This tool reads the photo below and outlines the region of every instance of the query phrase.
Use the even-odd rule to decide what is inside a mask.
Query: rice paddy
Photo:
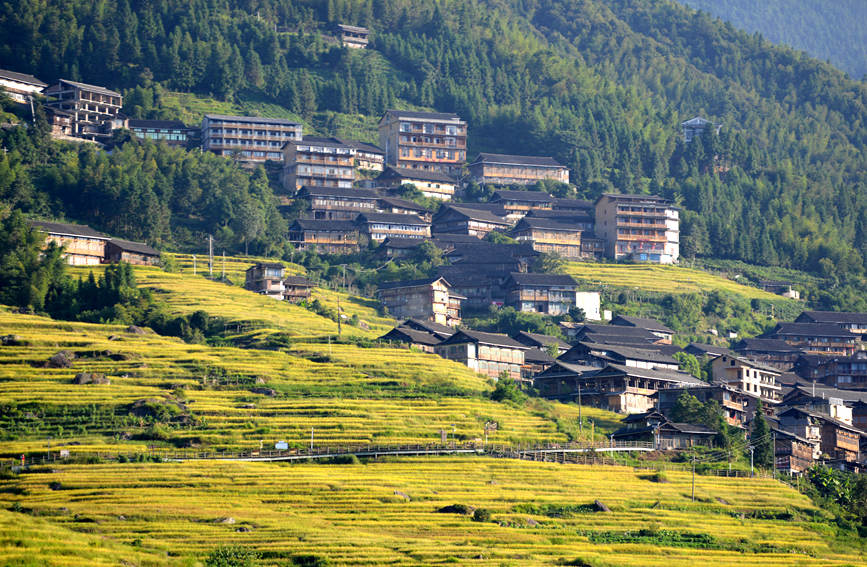
[[[863,549],[835,544],[823,513],[798,493],[773,480],[697,477],[695,502],[690,498],[690,476],[685,473],[669,473],[667,483],[652,482],[631,468],[452,457],[420,458],[341,465],[208,462],[63,466],[40,474],[22,474],[5,482],[6,490],[0,494],[0,507],[19,511],[3,513],[0,531],[0,564],[16,564],[26,558],[39,564],[85,564],[58,562],[58,556],[73,540],[96,551],[100,557],[142,564],[188,565],[220,545],[234,544],[260,553],[262,565],[320,564],[343,565],[425,565],[447,563],[483,565],[577,565],[718,566],[859,565],[865,561]],[[75,539],[38,539],[48,525]],[[489,511],[491,520],[481,522],[464,513],[477,507]],[[610,512],[594,511],[596,499],[610,508]]]

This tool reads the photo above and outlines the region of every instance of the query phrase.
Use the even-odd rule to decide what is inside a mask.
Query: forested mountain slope
[[[471,150],[553,155],[570,167],[581,196],[593,197],[605,191],[647,191],[673,197],[684,205],[682,236],[684,256],[703,255],[813,270],[845,282],[862,275],[867,244],[867,151],[867,85],[850,80],[835,67],[779,47],[675,3],[646,0],[483,0],[430,2],[419,0],[252,1],[237,4],[218,0],[153,0],[109,2],[12,0],[0,8],[0,57],[7,66],[51,80],[61,76],[128,90],[125,110],[132,116],[165,116],[158,99],[161,88],[278,104],[328,130],[328,116],[377,115],[390,106],[419,107],[458,112],[469,121]],[[13,151],[1,158],[34,188],[32,197],[18,198],[17,207],[41,213],[58,204],[64,212],[92,219],[62,194],[43,199],[51,184],[33,172],[33,160],[4,141]],[[340,48],[328,38],[333,22],[367,25],[372,29],[372,49],[359,53]],[[721,134],[685,146],[678,123],[697,114],[723,125]],[[111,168],[94,168],[94,181],[77,180],[69,169],[78,167],[68,151],[50,161],[57,178],[69,181],[70,196],[77,182],[92,187]],[[132,237],[170,241],[184,224],[177,217],[171,224],[137,228]],[[142,197],[178,213],[166,190],[184,183],[172,174],[167,186],[143,188]],[[283,227],[275,219],[256,239],[275,238]],[[268,193],[253,181],[249,187],[264,204]],[[240,243],[244,223],[235,222],[233,242]],[[231,223],[210,219],[213,233]],[[9,199],[10,191],[0,178],[0,198]],[[187,218],[195,201],[185,201]],[[268,218],[268,205],[257,208]]]
[[[705,11],[751,33],[758,32],[776,44],[785,44],[805,51],[818,59],[830,61],[857,79],[867,75],[867,27],[863,26],[867,18],[867,4],[861,0],[837,0],[830,2],[823,0],[765,0],[761,2],[746,0],[680,0],[684,4]]]

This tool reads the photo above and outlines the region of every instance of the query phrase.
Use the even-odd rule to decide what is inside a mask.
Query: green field
[[[565,262],[565,271],[581,283],[596,288],[600,287],[616,289],[638,290],[665,293],[708,293],[715,290],[724,291],[743,296],[749,299],[759,299],[777,301],[786,301],[779,296],[699,270],[685,267],[653,264],[617,264]]]
[[[262,565],[426,565],[447,563],[480,565],[719,566],[859,565],[865,563],[864,550],[835,543],[823,514],[804,497],[774,480],[697,478],[695,503],[690,497],[690,475],[670,472],[665,483],[650,481],[647,474],[626,467],[565,465],[482,458],[418,458],[344,465],[213,462],[61,466],[38,474],[20,475],[4,482],[6,489],[0,496],[0,507],[19,511],[2,513],[0,525],[0,564],[67,565],[120,564],[189,565],[220,545],[236,544],[260,553]],[[468,515],[438,511],[455,503],[489,510],[492,520],[478,523]],[[594,512],[593,501],[602,501],[611,512]],[[79,546],[86,546],[93,557],[81,555]],[[46,540],[49,526],[57,528]]]

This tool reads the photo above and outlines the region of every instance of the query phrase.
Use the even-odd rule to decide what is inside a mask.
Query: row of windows
[[[278,160],[282,158],[282,154],[278,152],[271,152],[255,151],[243,150],[235,152],[239,156],[245,157],[266,158],[274,160]],[[225,153],[224,155],[229,155],[229,153]]]
[[[617,228],[617,235],[633,235],[654,236],[665,237],[665,231],[661,230],[641,229],[633,228]]]
[[[295,139],[295,131],[283,131],[261,130],[226,128],[215,127],[208,130],[212,133],[218,134],[239,135],[252,135],[264,137],[269,137],[286,138]]]
[[[423,232],[426,232],[427,227],[425,226],[396,225],[391,224],[372,223],[371,227],[371,231],[386,231],[391,230]]]
[[[262,146],[279,148],[283,145],[279,142],[266,142],[258,140],[241,140],[230,138],[219,138],[214,137],[210,138],[210,144],[246,146],[253,146],[262,147]]]
[[[150,139],[157,140],[167,140],[184,141],[188,138],[183,134],[176,134],[158,133],[148,132],[144,133],[140,132],[135,132],[135,135],[140,138]]]
[[[312,166],[298,166],[297,173],[299,175],[305,174],[310,175],[332,175],[351,176],[353,173],[353,168],[331,168]]]
[[[401,122],[400,127],[401,132],[421,131],[427,134],[432,134],[445,132],[448,135],[454,136],[465,131],[463,126],[434,124],[428,123],[420,124],[416,123],[415,128],[411,122]]]
[[[297,152],[303,152],[338,155],[354,155],[354,150],[347,148],[328,147],[310,146],[297,146]],[[328,159],[334,159],[331,155]]]
[[[444,138],[424,136],[401,136],[399,140],[403,143],[408,143],[443,144],[452,147],[456,147],[456,142],[455,138],[449,137]]]

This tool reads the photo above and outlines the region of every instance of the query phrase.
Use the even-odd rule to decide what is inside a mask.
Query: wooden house
[[[160,261],[160,252],[143,243],[113,238],[107,242],[105,249],[105,262],[110,263],[125,262],[136,265],[159,265]]]
[[[867,313],[853,312],[808,311],[803,311],[795,320],[796,323],[811,323],[834,324],[853,333],[860,334],[867,334]]]
[[[402,322],[399,326],[426,332],[433,335],[441,341],[447,339],[455,333],[455,329],[450,326],[436,323],[432,321],[428,320],[410,318]]]
[[[372,241],[381,242],[390,237],[396,237],[422,239],[430,238],[430,224],[417,215],[408,214],[374,213],[365,212],[358,215],[355,222],[359,232],[368,236]]]
[[[404,185],[412,185],[426,197],[447,201],[453,197],[457,183],[455,179],[444,173],[434,170],[401,168],[392,166],[387,166],[381,175],[377,178],[377,182],[382,186],[391,188],[400,187]]]
[[[363,49],[367,47],[369,40],[369,30],[364,27],[341,24],[337,24],[337,33],[342,45],[345,47],[356,49]]]
[[[316,220],[345,220],[354,221],[359,214],[369,212],[379,212],[378,203],[380,196],[375,191],[352,188],[324,187],[319,186],[305,186],[298,191],[297,198],[309,201],[309,216]]]
[[[610,325],[621,326],[645,329],[655,335],[664,343],[671,344],[674,331],[665,326],[660,322],[653,319],[621,315],[611,318]]]
[[[303,187],[332,187],[348,189],[352,187],[355,179],[355,149],[334,138],[304,135],[300,140],[288,140],[282,148],[283,160],[282,180],[284,189],[291,194]]]
[[[2,69],[0,69],[0,90],[5,91],[9,98],[18,103],[25,104],[35,96],[39,94],[48,85],[35,77],[31,75]]]
[[[532,348],[538,348],[543,350],[547,350],[553,347],[557,347],[556,356],[560,356],[569,350],[573,346],[557,337],[524,331],[520,331],[512,336],[513,339]]]
[[[398,326],[379,338],[378,340],[382,340],[403,343],[429,353],[434,353],[434,347],[442,342],[438,337],[428,332],[402,326]]]
[[[668,355],[649,348],[638,348],[631,346],[623,345],[580,342],[559,357],[561,361],[602,368],[609,364],[619,364],[630,367],[651,369],[670,370],[678,370],[679,366],[677,360]]]
[[[519,211],[525,214],[534,209],[551,210],[554,198],[547,193],[536,191],[504,190],[498,190],[492,196],[489,202],[497,204],[508,210]]]
[[[413,201],[391,196],[382,196],[377,201],[378,212],[394,214],[405,214],[416,215],[423,219],[425,222],[430,223],[432,219],[432,212],[425,207],[418,204]]]
[[[461,302],[464,298],[452,292],[452,288],[448,281],[441,277],[434,277],[418,280],[387,282],[380,284],[377,293],[377,298],[388,310],[390,314],[396,318],[411,318],[431,321],[442,325],[455,326],[461,323]]]
[[[618,441],[651,442],[657,450],[680,450],[700,446],[711,447],[717,432],[703,425],[697,424],[673,422],[657,411],[650,411],[642,414],[633,414],[622,420],[625,426],[612,433],[612,438]]]
[[[531,347],[524,353],[525,363],[521,370],[521,381],[531,384],[535,375],[547,369],[555,363],[555,358],[543,349],[536,347]]]
[[[801,474],[807,471],[814,463],[815,443],[807,439],[781,429],[773,428],[774,442],[775,470],[791,475]]]
[[[29,222],[33,228],[46,234],[46,242],[53,242],[64,249],[63,255],[68,265],[97,265],[103,262],[106,256],[105,251],[110,237],[96,231],[87,226],[75,224],[33,220]]]
[[[359,237],[357,225],[352,221],[318,220],[298,219],[289,228],[289,240],[298,250],[315,250],[321,253],[332,254],[349,254],[359,250]]]
[[[506,304],[513,307],[519,311],[559,315],[567,313],[576,303],[577,282],[570,275],[535,273],[524,273],[512,272],[504,283],[506,294]]]
[[[595,203],[595,233],[606,242],[606,256],[615,260],[630,259],[638,261],[664,264],[677,263],[679,256],[679,209],[670,201],[661,197],[650,195],[603,194]]]
[[[803,352],[801,348],[791,345],[784,340],[769,338],[745,338],[732,345],[731,350],[743,357],[758,361],[781,370],[787,370],[791,368]]]
[[[283,282],[285,267],[279,263],[264,263],[260,262],[251,267],[246,270],[245,285],[245,289],[274,299],[283,300],[285,288]]]
[[[511,237],[521,242],[526,242],[532,245],[533,249],[541,253],[557,254],[566,259],[575,260],[585,258],[582,246],[582,231],[572,223],[564,222],[556,218],[541,218],[527,216],[520,220],[511,231]]]
[[[778,417],[781,429],[805,439],[813,443],[818,441],[820,453],[830,459],[851,462],[855,462],[859,460],[861,438],[866,434],[853,426],[822,414],[797,407],[793,407],[779,413]]]
[[[464,329],[459,331],[435,347],[435,352],[443,358],[460,362],[477,372],[493,378],[498,378],[503,373],[513,380],[521,381],[521,370],[525,363],[524,355],[529,348],[505,335],[468,330]]]
[[[456,114],[397,110],[386,110],[378,126],[379,131],[380,147],[384,149],[386,157],[386,164],[398,168],[437,171],[452,177],[458,177],[466,159],[467,137],[467,123]]]
[[[304,300],[309,300],[311,293],[311,289],[315,286],[310,280],[302,276],[285,276],[283,280],[284,291],[283,292],[283,299],[292,303],[298,303]]]
[[[857,344],[860,340],[860,335],[833,323],[800,323],[778,322],[775,328],[762,337],[781,340],[810,354],[835,355],[851,356],[857,348]]]
[[[182,122],[177,120],[157,120],[127,119],[127,127],[136,137],[157,142],[163,142],[170,146],[182,148],[187,148],[188,145],[195,130],[188,127]]]
[[[373,144],[354,140],[339,138],[342,143],[355,150],[354,159],[354,166],[357,172],[363,175],[384,171],[385,155],[385,151]]]
[[[494,230],[500,230],[505,231],[510,225],[504,218],[487,211],[467,207],[451,205],[440,209],[433,217],[432,226],[434,233],[452,233],[463,234],[481,237]]]
[[[563,183],[569,183],[569,170],[553,158],[545,156],[528,156],[485,153],[480,153],[474,161],[467,166],[470,179],[479,184],[512,185],[529,185],[545,179],[549,179]]]

